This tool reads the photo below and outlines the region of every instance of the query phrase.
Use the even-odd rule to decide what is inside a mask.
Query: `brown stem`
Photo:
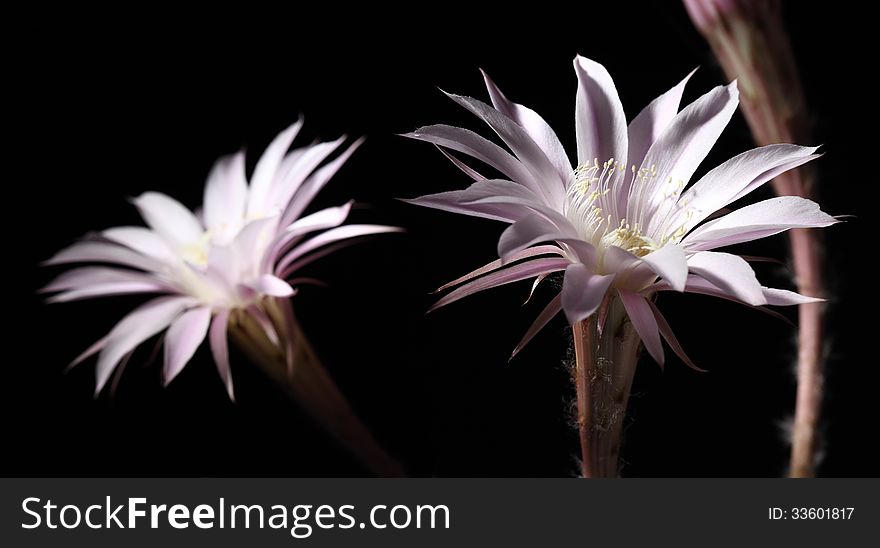
[[[262,327],[248,314],[239,313],[230,318],[229,333],[241,350],[272,380],[344,447],[358,457],[373,474],[382,477],[401,477],[405,475],[402,466],[383,449],[359,419],[321,363],[296,321],[286,321],[274,302],[266,301],[265,306],[280,336],[284,338],[280,344],[272,344]],[[289,362],[285,348],[290,348],[293,353]]]
[[[576,361],[574,373],[577,398],[577,419],[582,462],[582,476],[586,478],[608,478],[617,476],[623,422],[640,346],[640,340],[626,317],[620,302],[608,296],[602,306],[601,311],[572,326]]]
[[[756,142],[760,145],[782,142],[793,143],[811,143],[805,99],[790,42],[784,27],[780,1],[716,3],[705,0],[685,0],[693,19],[708,41],[729,78],[738,78],[742,109]],[[799,308],[797,393],[789,475],[793,477],[812,477],[815,473],[815,460],[823,387],[823,318],[824,306],[820,304],[803,304]],[[809,296],[826,297],[822,278],[823,242],[821,233],[802,229],[789,231],[796,284],[799,292]],[[796,169],[783,173],[772,182],[777,194],[816,198],[816,175],[811,163]],[[714,9],[700,8],[713,3]]]

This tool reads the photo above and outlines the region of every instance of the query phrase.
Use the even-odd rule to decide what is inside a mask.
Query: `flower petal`
[[[681,246],[673,244],[668,244],[658,250],[642,257],[643,262],[647,264],[656,274],[667,280],[676,291],[683,291],[687,277],[688,271],[688,262],[684,251]]]
[[[825,299],[806,296],[795,292],[781,289],[761,287],[767,305],[778,306],[786,306],[815,303],[825,302]]]
[[[362,138],[355,141],[337,157],[314,172],[298,187],[289,202],[280,222],[280,226],[287,226],[300,216],[317,194],[338,171],[342,166],[361,145],[365,140]]]
[[[512,359],[531,341],[538,332],[546,326],[548,322],[562,310],[561,298],[561,294],[557,294],[547,305],[538,316],[513,351],[510,357]]]
[[[105,267],[80,267],[62,273],[46,286],[38,291],[43,292],[52,292],[73,289],[78,289],[100,284],[132,282],[139,283],[152,283],[157,284],[161,283],[159,279],[148,274],[124,269]]]
[[[688,231],[716,211],[741,198],[780,174],[821,156],[815,153],[818,147],[804,147],[788,144],[776,144],[750,150],[734,157],[710,171],[686,191],[678,201],[681,206],[672,222],[672,226],[684,225],[684,230]]]
[[[156,192],[145,192],[132,201],[138,209],[146,224],[164,240],[175,247],[194,243],[200,240],[204,232],[201,224],[194,214],[178,201],[164,194]]]
[[[424,207],[481,218],[511,223],[531,212],[517,204],[500,204],[462,203],[462,197],[466,195],[466,190],[457,190],[427,195],[412,199],[401,199],[403,202]]]
[[[195,303],[193,299],[181,297],[160,297],[141,306],[123,318],[109,333],[107,342],[99,355],[96,367],[96,385],[95,396],[99,394],[113,370],[123,357],[144,341],[166,328],[186,307]]]
[[[600,164],[612,158],[626,166],[628,142],[626,118],[612,78],[603,65],[578,55],[574,60],[574,66],[578,81],[578,89],[576,97],[576,131],[578,155],[578,164],[592,164],[595,158]]]
[[[668,192],[689,181],[694,172],[713,146],[728,123],[738,104],[738,92],[735,81],[729,85],[716,87],[686,107],[675,117],[661,137],[649,148],[641,167],[649,171],[651,176],[639,180],[633,185],[628,203],[627,218],[645,227],[650,225],[649,221],[655,217],[657,208],[664,202],[676,205],[668,199]]]
[[[48,298],[46,302],[50,304],[57,303],[67,302],[98,297],[105,297],[131,294],[173,292],[174,290],[163,284],[153,281],[131,281],[123,282],[115,282],[99,283],[85,287],[68,290]]]
[[[227,335],[227,326],[229,318],[229,310],[223,308],[215,316],[211,324],[209,334],[209,342],[213,357],[219,374],[226,388],[230,400],[234,401],[234,391],[230,368]]]
[[[125,247],[109,243],[88,241],[82,241],[74,244],[64,249],[43,263],[45,265],[54,265],[70,263],[97,262],[117,264],[148,271],[162,271],[162,264],[155,259],[145,256]]]
[[[618,290],[620,298],[632,324],[644,344],[647,351],[662,368],[665,358],[660,337],[659,328],[653,312],[646,299],[640,294],[624,290]]]
[[[248,196],[248,190],[245,169],[245,159],[243,151],[238,153],[220,158],[209,173],[204,193],[204,204],[203,208],[205,225],[210,230],[216,231],[221,230],[225,227],[237,228],[245,219]]]
[[[521,219],[507,228],[501,235],[497,246],[499,255],[504,262],[508,261],[515,254],[534,244],[556,240],[560,235],[559,229],[552,223],[544,217],[536,214],[532,214]]]
[[[261,216],[269,212],[270,205],[269,200],[272,184],[276,177],[278,170],[285,155],[303,124],[303,119],[301,118],[277,135],[263,153],[255,166],[248,192],[247,215],[251,217]]]
[[[163,381],[166,386],[174,379],[189,361],[203,341],[207,333],[211,318],[211,310],[207,307],[197,307],[185,312],[172,322],[165,336],[163,375]]]
[[[446,94],[453,100],[486,122],[510,148],[532,175],[532,179],[522,183],[527,186],[537,195],[541,197],[544,203],[552,207],[561,208],[564,200],[565,187],[567,180],[562,178],[543,151],[532,139],[521,126],[497,110],[482,102],[469,97]]]
[[[549,254],[562,255],[561,251],[556,245],[542,245],[528,248],[513,254],[505,263],[500,259],[494,261],[467,274],[445,284],[432,293],[436,293],[465,282],[498,269],[513,261],[516,261],[544,254]]]
[[[104,238],[127,247],[139,253],[162,262],[173,264],[179,261],[178,257],[165,241],[154,232],[144,227],[126,226],[122,227],[116,227],[104,230],[101,234]]]
[[[598,309],[607,291],[614,279],[615,275],[593,275],[587,266],[581,263],[573,263],[568,266],[565,273],[561,295],[561,303],[569,323],[573,325],[588,317]]]
[[[747,262],[738,256],[726,253],[708,252],[699,252],[688,258],[688,265],[690,272],[707,280],[726,293],[752,306],[759,306],[767,303],[754,272]]]
[[[316,144],[305,148],[290,164],[286,172],[279,170],[278,176],[271,190],[269,198],[269,208],[285,211],[292,199],[308,178],[324,160],[337,150],[345,140],[344,136],[334,141]],[[362,140],[356,142],[358,147]],[[308,198],[309,203],[312,198]]]
[[[838,222],[835,218],[821,211],[817,203],[797,196],[781,196],[756,203],[734,211],[720,218],[698,227],[683,239],[682,244],[689,250],[707,250],[762,238],[776,234],[792,228],[809,228],[829,226]]]
[[[537,184],[532,174],[518,159],[498,145],[470,130],[446,125],[433,125],[420,128],[413,132],[403,135],[405,137],[432,143],[440,147],[460,152],[479,160],[487,164],[515,182],[526,187],[534,188]]]
[[[486,72],[481,70],[486,85],[493,105],[500,112],[521,126],[532,139],[541,149],[556,169],[563,181],[567,180],[571,176],[573,169],[562,145],[554,131],[545,120],[532,109],[508,100],[505,96],[490,78]]]
[[[341,240],[363,236],[383,233],[402,232],[402,228],[379,225],[356,224],[352,224],[331,229],[316,236],[291,250],[288,254],[284,256],[276,267],[276,273],[284,272],[287,266],[291,264],[294,260],[314,250],[326,245]]]
[[[706,372],[704,369],[697,367],[685,352],[665,318],[657,307],[649,298],[646,301],[650,307],[660,332],[663,337],[679,358],[687,365],[691,368],[697,371]]]
[[[523,280],[544,274],[563,270],[571,264],[569,260],[561,258],[540,258],[520,263],[493,272],[462,285],[439,300],[430,308],[429,312],[483,290]]]
[[[682,96],[686,85],[697,69],[695,69],[675,86],[655,99],[640,112],[630,123],[628,127],[628,153],[627,164],[641,167],[646,154],[651,146],[665,131],[678,113]]]
[[[279,297],[288,297],[294,294],[294,289],[285,281],[275,276],[269,274],[265,274],[246,285],[261,294]]]

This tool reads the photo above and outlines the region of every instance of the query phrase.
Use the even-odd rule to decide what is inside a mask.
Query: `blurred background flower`
[[[357,141],[332,160],[323,162],[342,145],[344,138],[288,151],[302,124],[301,120],[280,133],[261,156],[248,183],[244,151],[218,160],[209,175],[204,194],[204,205],[198,216],[168,195],[149,191],[132,200],[149,228],[132,226],[111,228],[89,236],[53,256],[44,264],[102,263],[114,266],[85,266],[64,272],[42,290],[56,294],[48,299],[49,303],[130,294],[160,294],[124,317],[112,330],[75,359],[74,365],[97,353],[96,396],[104,387],[115,370],[121,376],[125,363],[137,346],[163,331],[164,358],[162,376],[166,386],[181,372],[204,340],[208,339],[217,370],[231,399],[235,399],[227,342],[228,333],[270,377],[289,392],[300,405],[379,475],[399,475],[403,471],[379,446],[362,425],[323,368],[298,327],[290,300],[299,285],[317,282],[296,275],[300,268],[361,236],[400,231],[392,226],[344,224],[353,202],[301,216],[305,208],[361,143]]]

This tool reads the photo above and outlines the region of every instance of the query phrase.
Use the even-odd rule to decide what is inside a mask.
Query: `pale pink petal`
[[[84,287],[68,290],[48,298],[46,302],[50,304],[67,302],[98,297],[106,297],[130,294],[151,293],[164,293],[175,292],[175,290],[166,285],[153,281],[121,281],[117,282],[98,283]]]
[[[678,357],[687,365],[693,369],[702,372],[706,370],[697,367],[685,352],[665,318],[653,302],[649,298],[646,301],[650,307],[660,332],[663,337]]]
[[[688,263],[689,271],[707,280],[726,293],[748,304],[755,306],[767,304],[754,272],[747,262],[735,255],[725,253],[709,252],[700,252],[688,257]]]
[[[435,145],[438,150],[459,169],[475,181],[483,180],[487,178],[454,156],[444,148]]]
[[[38,291],[43,292],[50,292],[81,288],[99,284],[131,282],[161,283],[159,279],[148,274],[129,270],[106,267],[80,267],[62,273],[46,286]]]
[[[716,211],[741,198],[780,174],[820,156],[815,153],[818,147],[804,147],[788,144],[775,144],[750,150],[734,157],[710,171],[686,191],[679,200],[681,206],[671,224],[676,228],[683,224],[687,232]]]
[[[496,204],[462,203],[462,198],[465,194],[466,190],[457,190],[427,195],[412,199],[401,199],[403,202],[424,207],[481,218],[511,223],[531,212],[519,204]]]
[[[222,309],[215,316],[211,324],[209,332],[209,340],[210,346],[216,367],[230,399],[234,401],[234,396],[233,383],[231,375],[229,357],[227,335],[227,326],[230,312],[226,309]]]
[[[74,359],[65,369],[65,371],[69,370],[103,349],[106,345],[109,339],[109,335],[106,335],[97,341]]]
[[[206,336],[211,318],[211,309],[206,307],[198,307],[187,311],[172,322],[166,334],[164,348],[163,381],[166,386],[174,379],[189,361]]]
[[[512,261],[516,261],[544,254],[550,254],[561,255],[561,251],[557,246],[551,245],[546,245],[542,246],[537,246],[525,249],[512,255],[506,263],[499,259],[494,261],[467,274],[445,284],[433,292],[435,293],[442,291],[498,269]]]
[[[113,370],[122,358],[147,339],[163,330],[188,306],[195,304],[193,299],[182,297],[161,297],[148,302],[126,316],[109,332],[107,342],[99,355],[96,367],[96,386],[95,395],[99,394]]]
[[[171,264],[178,261],[177,256],[164,240],[151,230],[143,227],[112,227],[101,232],[101,236],[109,240],[127,247],[148,257]]]
[[[539,315],[527,331],[524,336],[514,349],[510,357],[512,359],[531,341],[538,332],[546,326],[548,322],[562,310],[561,297],[560,293],[551,300]]]
[[[576,97],[576,133],[579,164],[592,164],[597,159],[600,164],[612,159],[626,166],[628,142],[626,118],[612,78],[603,65],[578,55],[574,60],[574,66],[578,81],[578,89]]]
[[[317,194],[338,171],[342,166],[361,145],[365,140],[362,138],[355,141],[337,157],[311,174],[296,190],[289,202],[280,222],[280,226],[287,226],[300,216]]]
[[[463,153],[487,164],[515,182],[527,187],[534,188],[537,184],[533,175],[519,160],[501,147],[476,133],[470,130],[444,125],[433,125],[420,128],[402,136],[431,143],[441,147]]]
[[[735,82],[727,86],[719,86],[701,97],[686,107],[675,117],[661,137],[649,148],[641,167],[649,171],[652,175],[647,179],[638,179],[633,186],[627,212],[627,218],[644,226],[656,215],[656,211],[663,202],[675,204],[666,196],[680,185],[686,184],[727,125],[738,104],[738,91]]]
[[[797,196],[781,196],[753,204],[734,211],[720,218],[698,227],[681,242],[689,250],[707,250],[749,241],[773,235],[792,228],[809,228],[829,226],[838,222],[835,218],[821,211],[817,203]]]
[[[573,169],[564,148],[553,130],[542,117],[532,109],[508,100],[491,79],[485,71],[481,71],[485,81],[493,106],[503,114],[520,125],[545,154],[559,174],[561,179],[565,181],[571,176]]]
[[[640,294],[624,290],[618,290],[621,301],[633,326],[641,339],[646,349],[658,364],[662,367],[665,361],[658,325],[653,312],[646,299]]]
[[[552,241],[560,237],[560,231],[554,224],[542,216],[534,214],[523,218],[508,227],[501,235],[497,247],[499,255],[504,262],[509,261],[514,254],[534,244],[542,242]]]
[[[528,295],[523,304],[524,305],[528,304],[531,300],[538,286],[551,274],[546,274],[540,275],[535,278]]]
[[[684,290],[688,272],[688,265],[685,253],[681,246],[673,244],[668,244],[658,250],[642,257],[643,262],[647,264],[656,274],[668,281],[675,290],[680,291]]]
[[[133,201],[147,225],[164,240],[174,246],[190,244],[199,241],[204,232],[201,224],[195,215],[176,200],[164,194],[156,192],[146,192],[133,200]]]
[[[562,178],[546,155],[521,126],[497,110],[478,100],[468,97],[446,94],[453,100],[486,122],[507,145],[533,176],[533,180],[521,182],[529,187],[534,193],[542,198],[543,203],[556,208],[560,208],[564,202],[565,185],[567,180]]]
[[[663,134],[679,111],[680,103],[686,84],[696,71],[696,68],[675,86],[655,99],[640,112],[630,123],[628,127],[628,165],[634,165],[638,168],[642,166],[644,158],[651,145]]]
[[[310,252],[328,244],[341,240],[375,234],[397,232],[402,232],[402,228],[379,225],[357,224],[351,224],[331,229],[316,236],[296,247],[281,259],[279,263],[276,267],[276,272],[284,272],[286,268],[298,258]]]
[[[272,185],[285,154],[302,126],[304,119],[300,119],[280,133],[275,138],[266,149],[258,161],[255,167],[248,192],[247,215],[252,217],[270,213],[269,199]]]
[[[215,164],[208,176],[204,194],[203,216],[206,227],[212,230],[222,229],[224,225],[236,227],[245,219],[248,196],[248,191],[245,170],[245,159],[243,151],[238,153],[220,158]]]
[[[324,246],[317,250],[291,262],[285,266],[283,270],[280,269],[276,270],[277,276],[283,279],[287,279],[295,272],[313,262],[347,247],[350,247],[358,242],[353,239],[351,240],[343,240]],[[284,298],[279,302],[287,302]]]
[[[309,232],[337,227],[343,223],[348,216],[354,201],[350,201],[341,206],[327,208],[301,218],[283,230],[282,234],[272,246],[272,251],[264,255],[264,268],[270,268],[277,258],[282,254],[293,244],[298,241]]]
[[[289,167],[287,172],[280,172],[270,194],[269,205],[274,209],[285,210],[292,198],[308,178],[323,161],[339,148],[346,138],[344,136],[332,142],[320,143],[306,148]]]
[[[788,306],[804,304],[824,302],[825,299],[806,296],[795,292],[780,289],[761,287],[767,305],[778,306]]]
[[[485,180],[476,182],[466,189],[461,199],[463,205],[478,204],[503,204],[520,205],[542,215],[556,225],[562,235],[571,238],[578,238],[578,233],[569,220],[557,210],[544,204],[530,190],[509,181],[499,180]]]
[[[42,264],[47,265],[54,265],[70,263],[98,262],[116,264],[149,271],[162,271],[162,263],[152,258],[140,254],[128,248],[109,243],[88,241],[82,241],[64,249]]]
[[[567,259],[557,258],[540,258],[520,263],[493,272],[462,285],[439,300],[430,308],[429,312],[465,297],[487,289],[531,278],[544,274],[563,270],[571,263]]]
[[[286,282],[279,278],[269,274],[264,274],[255,280],[246,284],[249,287],[261,294],[279,297],[288,297],[294,294],[294,289]]]
[[[616,275],[595,275],[591,273],[588,267],[581,263],[575,263],[568,266],[565,273],[561,295],[561,302],[569,323],[573,325],[588,317],[596,311],[604,298]]]

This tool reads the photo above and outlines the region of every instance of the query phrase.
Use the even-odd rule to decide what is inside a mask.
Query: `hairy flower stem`
[[[268,338],[264,329],[248,314],[232,314],[228,327],[230,335],[242,351],[276,384],[344,447],[360,459],[370,472],[381,477],[401,477],[405,475],[402,466],[384,450],[358,418],[319,360],[290,311],[286,315],[279,304],[272,299],[265,299],[264,305],[280,339],[277,344]]]
[[[576,361],[574,373],[577,398],[577,419],[582,460],[582,477],[589,478],[616,477],[618,473],[618,461],[621,442],[623,421],[640,348],[640,340],[624,312],[621,303],[615,298],[607,297],[599,312],[572,326]]]
[[[743,112],[756,142],[760,145],[782,142],[807,144],[811,142],[805,98],[788,34],[785,30],[780,0],[768,0],[745,2],[718,2],[714,0],[685,0],[685,4],[695,24],[706,38],[728,77],[738,79]],[[797,394],[789,475],[793,477],[811,477],[815,475],[818,428],[823,391],[823,304],[799,305]],[[824,244],[821,231],[794,229],[789,233],[796,285],[800,293],[812,297],[826,298],[822,273]],[[772,181],[774,189],[778,195],[794,195],[812,199],[817,197],[815,171],[811,163],[782,174]]]

